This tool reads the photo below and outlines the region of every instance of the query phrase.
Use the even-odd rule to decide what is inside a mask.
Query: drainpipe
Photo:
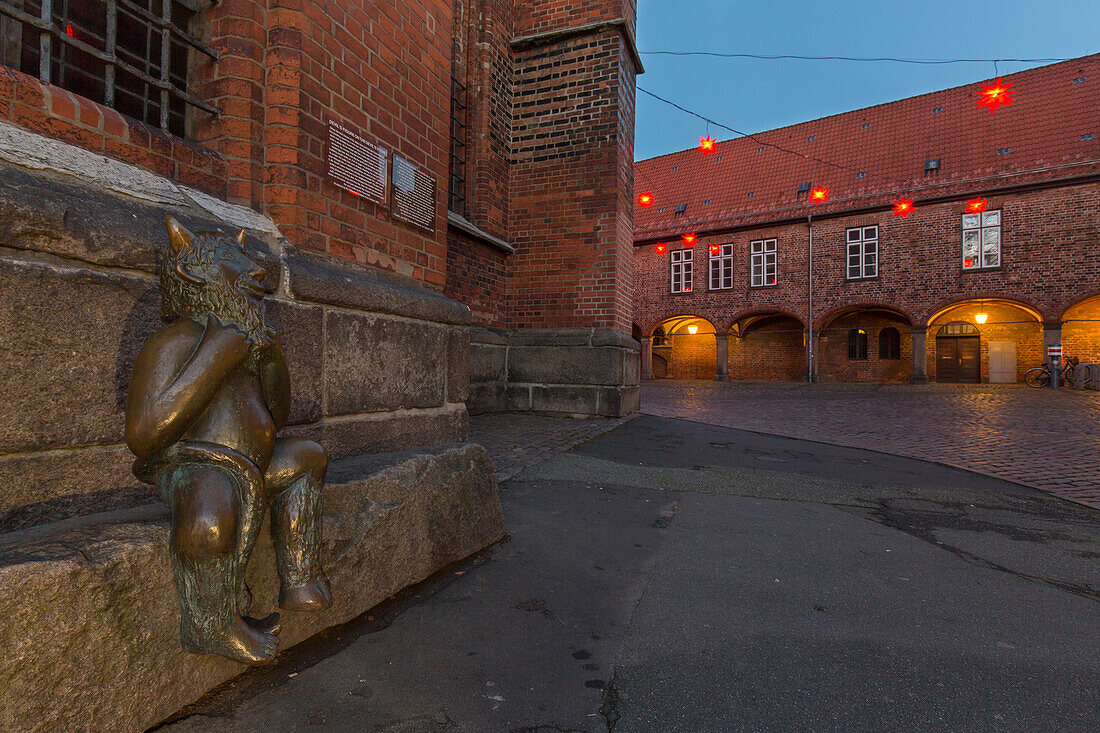
[[[808,293],[808,315],[806,327],[807,367],[807,382],[814,382],[815,378],[814,359],[815,361],[813,330],[813,286],[812,282],[813,272],[813,244],[812,211],[807,215],[808,231],[808,263],[807,267]]]

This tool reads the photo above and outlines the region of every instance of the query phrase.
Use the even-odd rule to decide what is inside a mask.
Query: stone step
[[[87,730],[143,730],[245,670],[244,666],[216,657],[187,654],[179,646],[177,597],[167,552],[169,517],[162,507],[146,506],[9,533],[0,540],[0,665],[0,729],[26,731]],[[332,584],[334,607],[320,614],[282,613],[281,648],[289,648],[325,628],[347,622],[401,590],[503,538],[505,531],[493,466],[483,447],[470,443],[405,453],[344,459],[331,464],[326,486],[323,525],[324,568]],[[278,587],[270,538],[265,526],[249,564],[248,581],[254,597],[253,616],[261,617],[276,609]]]

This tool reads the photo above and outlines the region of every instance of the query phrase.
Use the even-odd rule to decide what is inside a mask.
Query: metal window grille
[[[459,63],[461,49],[457,37],[455,43],[451,85],[451,124],[450,147],[450,180],[448,209],[465,217],[467,196],[466,185],[466,158],[468,119],[468,88],[459,79]]]
[[[751,271],[751,287],[757,287],[775,285],[777,281],[777,240],[773,239],[757,240],[750,243]]]
[[[962,264],[964,270],[1000,267],[1001,263],[1001,209],[985,212],[962,215]]]
[[[685,248],[671,252],[670,262],[671,272],[671,293],[686,293],[692,291],[693,269],[693,249]]]
[[[847,279],[852,280],[877,277],[878,239],[878,226],[873,226],[848,229],[846,234],[847,242]]]
[[[101,103],[137,120],[181,136],[185,135],[188,105],[214,115],[220,110],[187,91],[192,51],[217,59],[219,53],[197,39],[188,30],[206,0],[0,0],[0,37],[4,42],[1,62],[39,79]]]
[[[896,360],[900,359],[900,333],[897,328],[891,327],[887,327],[880,330],[879,335],[879,358],[882,360]]]
[[[848,360],[868,360],[868,336],[866,331],[862,329],[850,329],[848,333]]]
[[[709,284],[710,290],[733,289],[733,244],[721,244],[717,254],[711,252],[709,263]]]

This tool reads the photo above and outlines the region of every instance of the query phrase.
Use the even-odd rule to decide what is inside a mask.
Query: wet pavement
[[[720,383],[692,380],[656,380],[642,385],[642,412],[686,419],[722,426],[886,452],[960,467],[1030,486],[1100,509],[1100,391],[1032,389],[1022,385],[881,385],[777,383]]]
[[[182,713],[168,729],[184,731],[457,731],[1020,730],[1100,730],[1100,513],[1020,485],[903,457],[644,415],[573,447],[541,454],[501,486],[509,538],[350,623],[283,653],[276,667],[246,674]],[[547,423],[558,437],[608,424]],[[517,451],[501,440],[497,455]]]

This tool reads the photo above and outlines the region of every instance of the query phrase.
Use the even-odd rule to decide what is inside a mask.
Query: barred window
[[[878,253],[878,226],[868,226],[848,229],[846,237],[847,241],[847,279],[852,280],[877,277],[878,273],[877,263]]]
[[[733,289],[733,244],[728,244],[718,245],[716,249],[711,249],[709,263],[709,290]]]
[[[962,254],[964,270],[999,267],[1001,263],[1001,210],[996,210],[977,213],[962,214]]]
[[[848,333],[848,360],[868,360],[868,337],[867,332],[863,329],[850,329]]]
[[[686,293],[692,290],[693,249],[689,248],[672,251],[670,259],[671,265],[671,293]]]
[[[751,286],[758,287],[775,285],[777,276],[777,239],[771,239],[752,241],[750,245],[751,267]]]
[[[189,65],[193,50],[216,60],[219,54],[191,35],[191,27],[208,0],[0,0],[0,37],[3,41],[1,63],[104,105],[137,120],[183,137],[187,132],[188,105],[215,115],[219,110],[193,95],[188,89]]]

